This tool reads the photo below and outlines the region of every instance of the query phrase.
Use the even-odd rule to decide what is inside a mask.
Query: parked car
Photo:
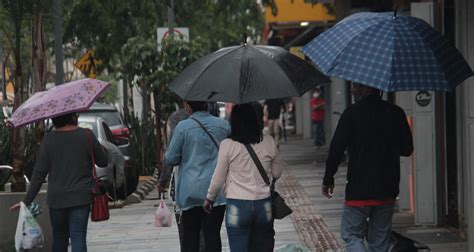
[[[120,146],[129,145],[128,139],[124,138],[116,139],[113,135],[105,120],[100,117],[84,115],[80,115],[78,119],[78,126],[92,130],[98,139],[99,143],[104,147],[107,153],[108,163],[106,167],[102,167],[96,166],[97,175],[99,179],[107,181],[109,192],[114,199],[125,199],[127,195],[127,187],[126,180],[127,172],[125,168],[125,159],[119,148]]]
[[[100,117],[104,119],[108,126],[109,126],[113,136],[117,139],[126,138],[130,141],[130,131],[129,127],[125,124],[121,116],[116,107],[111,105],[96,102],[86,111],[80,112],[80,118],[83,116],[89,116]],[[138,184],[138,170],[136,169],[134,159],[135,161],[132,145],[128,144],[124,145],[119,145],[120,150],[124,156],[125,160],[126,179],[127,189],[127,195],[128,195],[135,191]]]

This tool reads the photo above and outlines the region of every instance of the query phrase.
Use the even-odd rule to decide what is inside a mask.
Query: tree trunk
[[[25,128],[14,128],[12,134],[12,152],[11,150],[13,171],[12,170],[13,179],[11,187],[12,192],[22,192],[26,191],[26,184],[25,180],[23,176],[23,168],[24,164],[23,159],[23,151],[25,147],[25,141],[26,133]],[[20,54],[20,37],[18,33],[16,46],[14,50],[15,63],[14,80],[14,93],[15,93],[13,110],[16,110],[23,102],[23,91],[22,72],[22,68]]]
[[[128,79],[125,75],[122,80],[123,80],[122,85],[123,103],[123,112],[125,123],[128,125],[130,121],[129,115],[129,111],[128,92]]]
[[[161,99],[159,91],[154,91],[153,94],[154,99],[155,119],[156,137],[155,142],[156,140],[156,156],[158,160],[158,166],[157,166],[160,170],[161,166],[161,162],[163,158],[162,151],[162,133],[161,112]]]
[[[43,13],[40,9],[40,11],[34,13],[32,19],[32,49],[33,89],[33,93],[39,92],[45,90],[46,74],[46,57],[45,50],[45,37],[43,23]],[[36,148],[39,148],[42,138],[44,134],[45,127],[44,122],[38,122],[38,128],[35,128],[35,132]]]
[[[142,99],[142,119],[141,117],[142,123],[146,123],[149,121],[150,97],[150,96],[148,88],[146,83],[142,83],[141,87],[140,88]]]
[[[43,12],[33,14],[32,25],[32,55],[33,77],[33,92],[43,91],[45,86],[46,66],[45,47],[44,40],[43,17]]]

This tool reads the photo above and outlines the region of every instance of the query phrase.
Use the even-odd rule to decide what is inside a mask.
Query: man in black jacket
[[[400,156],[410,156],[413,151],[413,144],[412,135],[404,111],[399,107],[381,100],[380,90],[354,83],[352,90],[356,103],[348,107],[341,116],[331,143],[322,188],[322,194],[328,198],[332,197],[334,186],[334,177],[347,149],[349,156],[345,201],[341,225],[341,235],[346,244],[347,251],[387,251],[391,228],[392,217],[396,198],[399,193],[400,167]],[[364,244],[365,239],[368,247]]]

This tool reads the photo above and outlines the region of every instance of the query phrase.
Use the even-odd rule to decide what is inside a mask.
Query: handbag
[[[282,219],[287,216],[293,212],[291,208],[287,205],[283,197],[281,197],[279,193],[275,191],[275,184],[273,180],[270,184],[269,178],[264,169],[254,150],[249,144],[244,144],[257,167],[261,176],[267,185],[270,186],[270,190],[272,198],[272,210],[274,219]]]
[[[93,190],[92,198],[91,215],[91,221],[96,222],[104,221],[109,219],[108,195],[109,194],[101,192],[99,185],[99,180],[97,176],[95,165],[95,160],[93,152],[93,147],[91,137],[89,131],[85,130],[89,142],[90,148],[90,153],[92,161],[92,165],[93,175],[95,182],[95,190]]]

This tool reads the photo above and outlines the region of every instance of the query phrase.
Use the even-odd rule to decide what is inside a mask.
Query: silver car
[[[108,182],[110,195],[115,199],[125,199],[126,195],[125,166],[125,159],[119,147],[130,144],[129,143],[128,139],[122,138],[115,138],[107,124],[101,117],[82,115],[80,115],[78,119],[78,127],[87,128],[93,131],[99,142],[106,150],[108,158],[108,163],[106,167],[100,167],[96,166],[97,175],[100,179]]]

